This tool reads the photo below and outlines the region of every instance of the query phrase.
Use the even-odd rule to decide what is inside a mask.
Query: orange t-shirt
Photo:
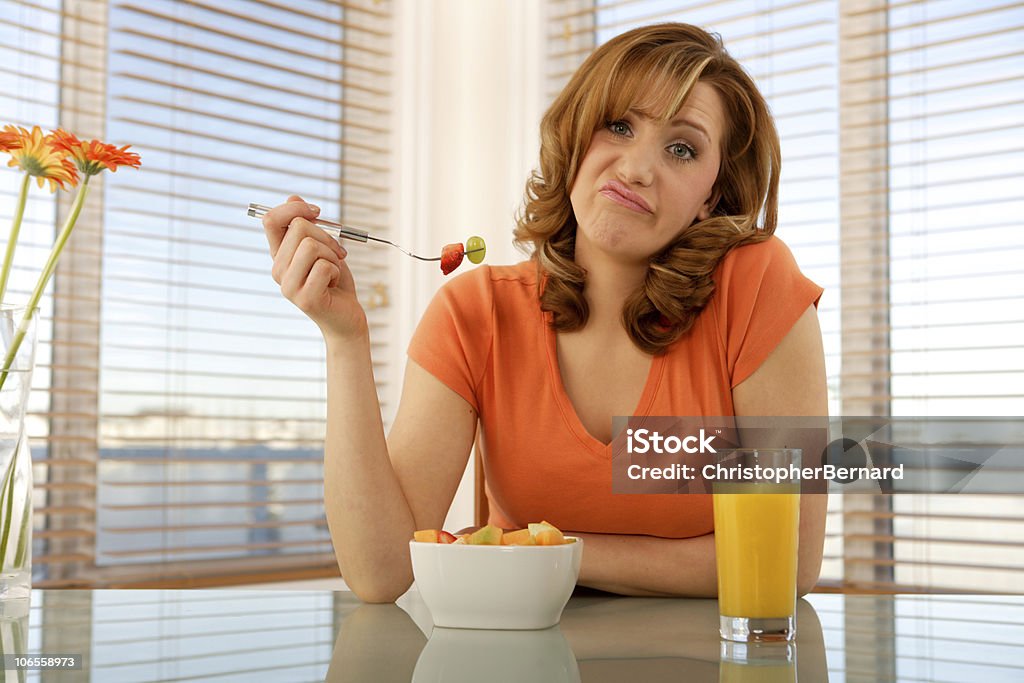
[[[581,423],[563,387],[557,361],[556,336],[539,304],[535,262],[525,261],[513,266],[482,266],[448,281],[435,295],[412,338],[408,356],[469,402],[480,417],[482,455],[491,523],[509,529],[544,519],[564,530],[579,532],[641,534],[671,538],[691,537],[713,532],[711,496],[698,494],[612,494],[611,447],[590,435]],[[715,271],[716,290],[688,333],[653,359],[635,415],[726,416],[734,414],[731,390],[757,369],[811,303],[816,306],[823,290],[801,273],[788,247],[776,237],[731,250]]]

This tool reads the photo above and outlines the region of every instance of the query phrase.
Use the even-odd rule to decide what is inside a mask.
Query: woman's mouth
[[[599,193],[610,200],[616,203],[639,213],[650,214],[652,211],[646,201],[641,197],[635,193],[629,190],[623,184],[616,181],[610,181],[601,188]]]

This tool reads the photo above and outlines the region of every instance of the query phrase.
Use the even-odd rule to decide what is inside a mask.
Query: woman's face
[[[662,124],[633,109],[594,133],[570,193],[570,199],[578,225],[576,243],[577,257],[592,249],[607,252],[619,259],[645,262],[695,221],[708,218],[713,207],[711,194],[720,166],[720,143],[724,125],[724,110],[717,89],[698,81],[684,105],[672,121]]]

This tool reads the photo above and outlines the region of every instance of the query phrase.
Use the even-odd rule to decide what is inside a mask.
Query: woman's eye
[[[694,149],[688,145],[681,143],[677,143],[670,146],[670,150],[673,155],[682,160],[691,160],[697,157]]]
[[[622,121],[613,121],[607,124],[608,129],[615,134],[620,135],[625,135],[629,133],[629,125]]]

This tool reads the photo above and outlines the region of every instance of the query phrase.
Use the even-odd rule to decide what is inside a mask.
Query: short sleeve
[[[735,248],[724,257],[716,274],[716,290],[711,303],[716,319],[716,324],[725,352],[731,387],[735,387],[744,381],[764,362],[810,305],[816,306],[824,290],[801,273],[790,249],[777,237],[771,236],[768,240]]]
[[[413,335],[408,348],[408,356],[462,397],[479,413],[480,407],[477,392],[490,352],[493,332],[492,315],[493,292],[487,265],[455,277],[441,287],[430,302]]]

